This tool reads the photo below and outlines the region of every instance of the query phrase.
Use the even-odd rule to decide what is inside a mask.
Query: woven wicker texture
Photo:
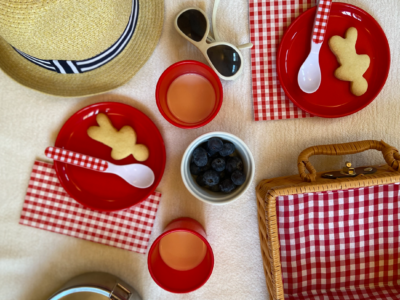
[[[260,243],[267,286],[271,299],[278,300],[284,299],[284,293],[282,279],[280,252],[280,248],[276,207],[276,198],[280,196],[309,193],[340,190],[395,183],[400,182],[399,161],[400,156],[396,148],[390,146],[383,142],[369,140],[360,142],[341,144],[317,146],[306,149],[299,156],[298,163],[300,175],[297,175],[264,180],[259,183],[256,189]],[[329,170],[317,173],[311,164],[309,163],[308,158],[313,155],[337,155],[352,154],[362,152],[369,149],[373,149],[381,151],[388,165],[382,166],[376,166],[377,172],[372,174],[354,177],[341,178],[333,180],[321,178],[321,175]],[[305,174],[305,168],[311,172],[311,174]]]
[[[67,97],[85,96],[106,92],[122,85],[138,72],[148,59],[154,50],[161,34],[164,12],[164,0],[139,0],[139,18],[134,34],[124,50],[113,60],[101,67],[92,71],[80,74],[60,74],[47,70],[28,61],[17,53],[9,44],[31,55],[44,59],[86,59],[102,52],[112,45],[122,33],[127,24],[133,0],[103,1],[96,0],[84,1],[16,1],[0,0],[0,68],[11,78],[28,87],[45,93]]]
[[[382,141],[367,140],[358,142],[333,145],[327,145],[311,147],[306,149],[299,155],[298,162],[298,167],[300,176],[304,181],[311,182],[316,180],[316,170],[309,161],[309,158],[314,155],[342,155],[359,153],[368,150],[372,149],[376,150],[381,151],[386,162],[392,169],[398,171],[400,166],[399,164],[400,156],[396,148],[390,146]],[[305,169],[307,169],[311,174],[306,174]]]
[[[95,56],[112,45],[121,35],[125,28],[131,11],[132,1],[118,0],[108,0],[100,2],[96,0],[82,1],[78,0],[60,1],[17,1],[0,1],[0,35],[9,43],[18,49],[35,57],[42,59],[81,60]]]

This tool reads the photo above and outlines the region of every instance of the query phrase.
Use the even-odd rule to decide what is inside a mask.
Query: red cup
[[[201,62],[190,60],[178,62],[172,65],[163,72],[158,81],[156,89],[156,102],[159,110],[165,119],[175,126],[186,129],[199,128],[211,122],[218,113],[222,104],[223,96],[223,90],[221,82],[217,74],[209,67]],[[167,92],[172,82],[178,77],[188,73],[201,75],[209,81],[214,88],[216,101],[213,109],[209,116],[197,123],[187,123],[180,120],[173,115],[170,110],[167,103]]]
[[[199,288],[206,283],[211,275],[214,265],[214,257],[212,249],[206,238],[206,234],[204,229],[200,223],[193,219],[185,217],[173,220],[166,227],[163,232],[154,242],[149,250],[148,259],[148,269],[153,279],[159,286],[168,291],[174,293],[189,293]],[[206,254],[202,262],[194,268],[186,271],[178,271],[168,266],[162,259],[159,250],[159,244],[162,238],[171,233],[179,231],[189,232],[200,238],[205,244],[207,248]]]

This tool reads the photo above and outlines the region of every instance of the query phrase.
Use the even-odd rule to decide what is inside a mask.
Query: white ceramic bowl
[[[181,166],[181,173],[182,179],[189,192],[198,199],[204,202],[214,204],[224,204],[232,202],[240,197],[248,188],[253,180],[255,171],[255,163],[251,152],[244,142],[240,139],[232,134],[224,132],[210,132],[199,137],[190,144],[183,155]],[[195,148],[212,137],[218,137],[226,141],[228,141],[234,144],[238,153],[242,159],[245,173],[246,175],[246,179],[245,183],[238,187],[232,192],[228,194],[213,192],[199,186],[195,181],[190,172],[190,165],[192,153]]]

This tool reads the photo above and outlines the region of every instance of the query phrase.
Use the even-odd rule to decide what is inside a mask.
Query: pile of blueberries
[[[221,138],[213,137],[193,150],[190,170],[191,174],[196,176],[196,182],[202,187],[209,188],[210,191],[217,192],[230,193],[238,186],[242,185],[245,181],[246,177],[243,170],[243,162],[239,156],[234,156],[236,149],[233,143],[225,142]]]

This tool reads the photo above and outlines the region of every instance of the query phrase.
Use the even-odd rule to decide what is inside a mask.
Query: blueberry
[[[242,171],[236,170],[231,175],[231,179],[234,184],[238,186],[242,185],[245,181],[246,180],[246,176],[244,175]]]
[[[212,160],[208,159],[207,164],[204,166],[200,167],[201,171],[202,172],[203,172],[207,171],[211,169],[211,161]]]
[[[205,149],[206,150],[207,150],[207,146],[208,142],[205,142],[199,145],[199,147],[201,147]]]
[[[219,185],[220,188],[223,193],[229,193],[235,189],[235,186],[231,180],[232,179],[226,178],[228,179],[224,179]]]
[[[222,150],[219,151],[219,154],[223,157],[225,157],[231,155],[236,149],[234,144],[227,142],[228,143],[224,143],[223,146]]]
[[[202,168],[204,167],[199,167],[194,163],[192,162],[190,165],[190,173],[193,175],[198,175],[202,172]]]
[[[207,147],[205,148],[207,153],[207,154],[209,157],[213,157],[214,155],[218,154],[218,151],[212,150]]]
[[[200,147],[206,150],[207,154],[209,157],[215,154],[216,153],[215,151],[211,151],[208,147],[208,142],[205,142],[201,144],[197,147]]]
[[[221,157],[219,153],[220,152],[216,152],[210,156],[209,154],[209,159],[213,160],[217,158],[220,158]]]
[[[209,188],[210,190],[210,191],[218,193],[218,192],[222,192],[221,191],[219,184],[215,184],[217,185],[214,185]]]
[[[236,170],[238,170],[242,171],[243,169],[243,165],[242,161],[239,157],[235,156],[236,157],[232,157],[228,158],[227,162],[226,163],[226,170],[230,173],[231,173]]]
[[[210,171],[206,171],[203,176],[205,182],[207,186],[211,186],[215,185],[219,183],[219,175],[216,171],[212,170],[208,170]]]
[[[201,147],[198,147],[194,149],[192,156],[192,160],[197,166],[202,167],[206,165],[208,161],[207,153],[206,150]]]
[[[225,168],[226,162],[225,164],[225,159],[221,158],[217,158],[213,160],[211,164],[212,167],[215,171],[220,172],[224,170]]]
[[[208,148],[212,151],[213,151],[217,152],[222,150],[223,146],[223,141],[219,138],[213,137],[215,138],[210,138],[208,141]]]
[[[198,175],[196,179],[196,181],[199,185],[203,187],[204,186],[206,186],[206,183],[204,178],[204,174],[202,173]]]

